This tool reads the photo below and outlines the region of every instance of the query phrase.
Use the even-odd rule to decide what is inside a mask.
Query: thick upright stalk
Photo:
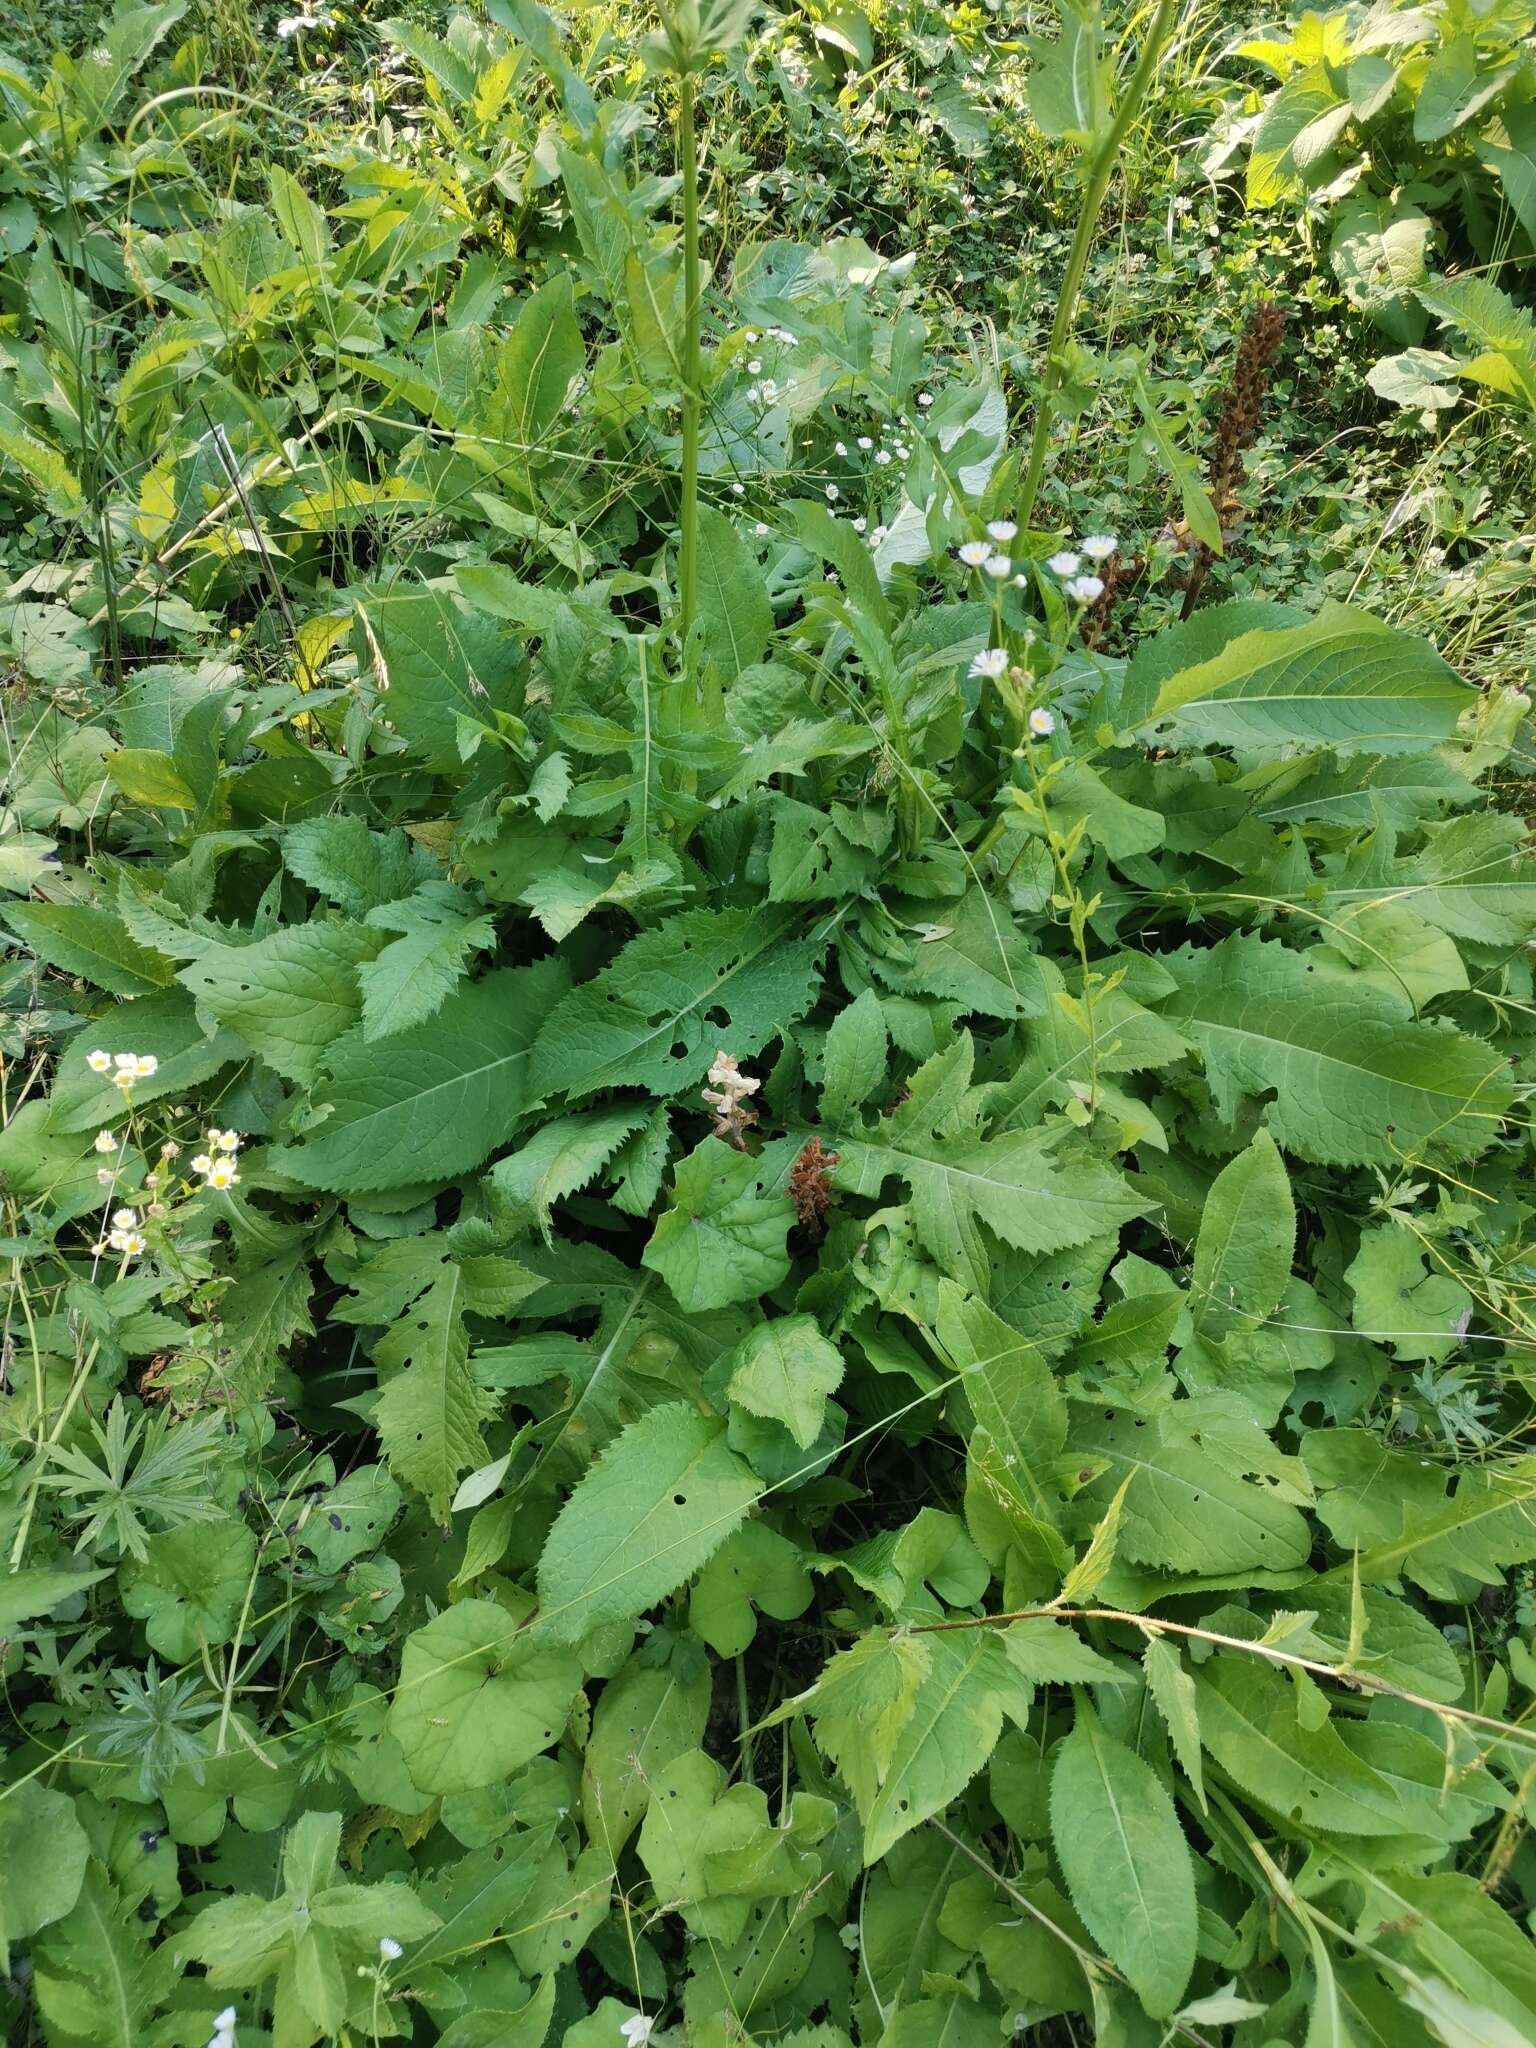
[[[1107,187],[1124,138],[1138,114],[1173,22],[1177,0],[1160,0],[1140,55],[1115,115],[1093,159],[1083,195],[1082,206],[1058,300],[1017,518],[1021,534],[1028,531],[1032,521],[1050,436],[1057,415],[1057,398],[1063,376],[1065,350],[1073,332],[1076,306]]]
[[[679,80],[678,150],[682,180],[684,239],[684,304],[682,430],[682,465],[678,570],[679,636],[685,649],[696,612],[698,541],[698,484],[701,407],[701,296],[699,283],[698,169],[694,117],[694,79],[686,70]]]

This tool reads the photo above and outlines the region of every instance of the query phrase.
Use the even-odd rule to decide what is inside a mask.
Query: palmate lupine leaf
[[[1185,947],[1163,962],[1180,984],[1160,1011],[1198,1045],[1220,1111],[1230,1120],[1248,1095],[1269,1099],[1265,1118],[1277,1144],[1312,1162],[1342,1165],[1389,1164],[1437,1152],[1452,1158],[1469,1158],[1490,1146],[1512,1097],[1505,1063],[1486,1043],[1449,1027],[1413,1020],[1404,1000],[1323,967],[1279,942],[1238,935],[1206,950]]]

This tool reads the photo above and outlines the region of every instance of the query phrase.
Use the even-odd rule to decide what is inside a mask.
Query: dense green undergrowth
[[[991,2048],[1004,2041],[1491,2048],[1536,2038],[1533,1574],[1530,881],[1518,804],[1527,746],[1517,499],[1496,485],[1529,457],[1518,388],[1404,417],[1376,411],[1368,314],[1285,224],[1241,217],[1227,170],[1282,121],[1200,12],[1096,20],[680,8],[639,49],[623,23],[496,0],[472,18],[184,15],[176,2],[121,12],[81,58],[0,68],[0,491],[5,529],[0,1196],[8,1284],[0,1407],[1,1999],[16,2041],[293,2048],[402,2039],[457,2048]],[[1497,102],[1462,95],[1482,150],[1517,147],[1532,94],[1515,27]],[[1323,442],[1371,422],[1370,489],[1343,488]],[[1438,564],[1458,434],[1486,467]],[[1347,199],[1321,178],[1250,195],[1301,209]],[[1010,206],[1040,231],[998,260]],[[1424,93],[1417,41],[1392,90]]]

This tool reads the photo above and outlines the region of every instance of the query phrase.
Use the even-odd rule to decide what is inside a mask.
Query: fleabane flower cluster
[[[113,1212],[108,1231],[93,1249],[97,1257],[110,1250],[129,1258],[141,1256],[147,1248],[147,1242],[140,1228],[140,1215],[135,1209],[124,1207]]]
[[[700,1092],[714,1114],[714,1135],[732,1144],[739,1150],[744,1149],[744,1132],[758,1120],[748,1099],[760,1089],[761,1080],[741,1074],[736,1056],[722,1050],[717,1053],[708,1073],[709,1086]]]
[[[194,1156],[191,1162],[191,1171],[200,1176],[205,1187],[217,1191],[225,1191],[237,1184],[240,1178],[235,1157],[241,1142],[240,1133],[211,1126],[206,1134],[207,1150]]]
[[[1117,536],[1105,533],[1093,533],[1084,537],[1077,550],[1069,549],[1060,551],[1048,559],[1046,566],[1062,583],[1065,596],[1078,603],[1091,604],[1103,596],[1105,585],[1101,577],[1083,566],[1085,557],[1089,563],[1102,566],[1116,554],[1119,545]]]
[[[86,1064],[92,1072],[101,1075],[112,1074],[114,1085],[126,1094],[132,1090],[138,1080],[152,1077],[158,1070],[158,1059],[155,1055],[127,1052],[111,1053],[97,1047],[86,1054]]]

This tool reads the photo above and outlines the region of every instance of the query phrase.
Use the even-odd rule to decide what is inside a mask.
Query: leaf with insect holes
[[[608,1087],[637,1086],[666,1097],[694,1089],[722,1046],[742,1061],[795,1021],[815,999],[823,941],[795,936],[797,921],[787,915],[729,910],[682,912],[631,941],[601,973],[565,998],[544,1021],[533,1052],[533,1087],[544,1097],[563,1092],[574,1101]]]
[[[761,1488],[751,1468],[727,1447],[723,1423],[678,1402],[656,1408],[632,1424],[601,1456],[567,1499],[545,1544],[538,1566],[540,1640],[573,1644],[599,1625],[636,1617],[681,1585],[734,1532]]]

